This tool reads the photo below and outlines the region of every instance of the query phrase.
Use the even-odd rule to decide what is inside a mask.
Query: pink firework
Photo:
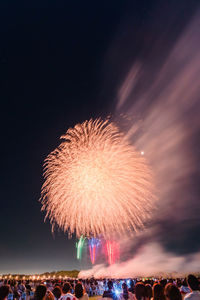
[[[114,241],[106,241],[105,249],[106,251],[106,257],[107,255],[108,262],[110,265],[114,264],[118,259],[119,261],[120,256],[119,247],[118,243]]]
[[[101,236],[105,238],[110,238],[116,234],[123,235],[128,232],[132,232],[142,228],[144,223],[150,218],[155,199],[153,191],[152,177],[152,173],[144,157],[135,148],[113,122],[92,119],[67,130],[68,131],[60,138],[63,140],[59,147],[49,154],[44,163],[44,175],[45,181],[42,187],[41,197],[42,199],[42,210],[46,210],[46,217],[49,217],[52,224],[52,230],[54,230],[55,225],[59,226],[62,230],[70,235],[75,232],[78,237],[82,236],[91,237]]]

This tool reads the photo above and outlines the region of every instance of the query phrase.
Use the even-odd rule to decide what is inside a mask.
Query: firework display
[[[47,157],[44,164],[44,175],[45,181],[42,187],[41,197],[42,205],[42,210],[46,210],[46,217],[49,217],[53,230],[56,225],[69,235],[76,233],[77,237],[83,236],[92,237],[97,237],[100,235],[107,239],[115,235],[122,235],[128,232],[134,232],[143,227],[144,223],[151,215],[152,209],[154,205],[154,196],[151,171],[145,160],[144,156],[138,151],[135,148],[113,122],[108,120],[104,121],[100,119],[92,120],[92,119],[69,129],[61,138],[63,142],[52,152]]]
[[[76,244],[77,252],[77,259],[80,260],[82,259],[82,252],[84,244],[86,243],[86,247],[88,247],[89,252],[90,260],[92,264],[95,264],[97,255],[97,251],[100,246],[101,246],[103,252],[106,258],[109,265],[111,265],[118,261],[120,257],[119,245],[116,241],[106,240],[102,240],[95,238],[88,238],[81,236],[79,240]]]

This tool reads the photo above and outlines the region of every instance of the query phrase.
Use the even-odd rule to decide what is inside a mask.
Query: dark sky
[[[39,202],[41,185],[43,181],[42,174],[42,165],[45,158],[59,143],[59,138],[69,127],[92,117],[105,116],[114,111],[116,91],[129,68],[136,58],[147,60],[151,59],[148,55],[148,49],[161,34],[165,35],[165,42],[160,50],[161,56],[157,55],[158,61],[164,58],[196,9],[198,1],[123,1],[70,1],[66,0],[48,1],[39,0],[31,1],[9,1],[2,0],[0,7],[1,36],[0,51],[1,92],[1,176],[0,235],[0,273],[11,272],[24,272],[29,273],[53,270],[81,268],[76,259],[75,239],[68,240],[66,234],[56,232],[53,236],[48,222],[44,223],[44,215],[40,210],[41,206]],[[168,22],[171,26],[168,32]]]

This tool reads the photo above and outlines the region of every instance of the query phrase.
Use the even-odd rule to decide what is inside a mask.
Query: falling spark
[[[89,245],[90,259],[92,264],[94,264],[96,259],[96,253],[97,249],[100,244],[100,243],[99,239],[94,238],[90,238],[92,239],[89,239]]]
[[[76,244],[77,252],[77,259],[80,260],[81,260],[82,256],[82,252],[85,240],[85,237],[81,236],[79,240]]]
[[[119,246],[117,242],[113,241],[106,241],[106,248],[105,246],[106,251],[106,255],[108,259],[108,263],[111,265],[115,263],[119,258]]]
[[[60,138],[63,140],[59,147],[49,154],[46,159],[44,165],[44,175],[45,181],[42,187],[41,197],[43,205],[41,209],[46,211],[46,218],[49,217],[53,230],[56,225],[70,235],[75,232],[78,237],[82,235],[89,237],[101,236],[107,238],[117,234],[122,235],[128,232],[134,232],[144,227],[144,222],[148,220],[151,215],[155,200],[152,181],[152,173],[143,156],[130,143],[128,139],[119,129],[114,123],[108,120],[104,121],[100,119],[92,120],[92,119],[67,130],[68,131]]]

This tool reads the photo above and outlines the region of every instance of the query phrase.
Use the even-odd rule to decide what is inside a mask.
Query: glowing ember
[[[122,235],[128,231],[135,231],[141,228],[150,215],[154,204],[154,197],[152,191],[152,175],[143,155],[133,147],[123,133],[121,133],[116,125],[108,120],[104,121],[100,119],[92,120],[92,119],[67,130],[67,131],[61,138],[63,141],[58,148],[49,154],[44,163],[44,173],[45,181],[42,188],[42,210],[46,210],[46,217],[50,218],[53,231],[56,224],[65,232],[71,234],[75,232],[78,237],[82,235],[89,237],[101,236],[108,238],[116,234]]]

